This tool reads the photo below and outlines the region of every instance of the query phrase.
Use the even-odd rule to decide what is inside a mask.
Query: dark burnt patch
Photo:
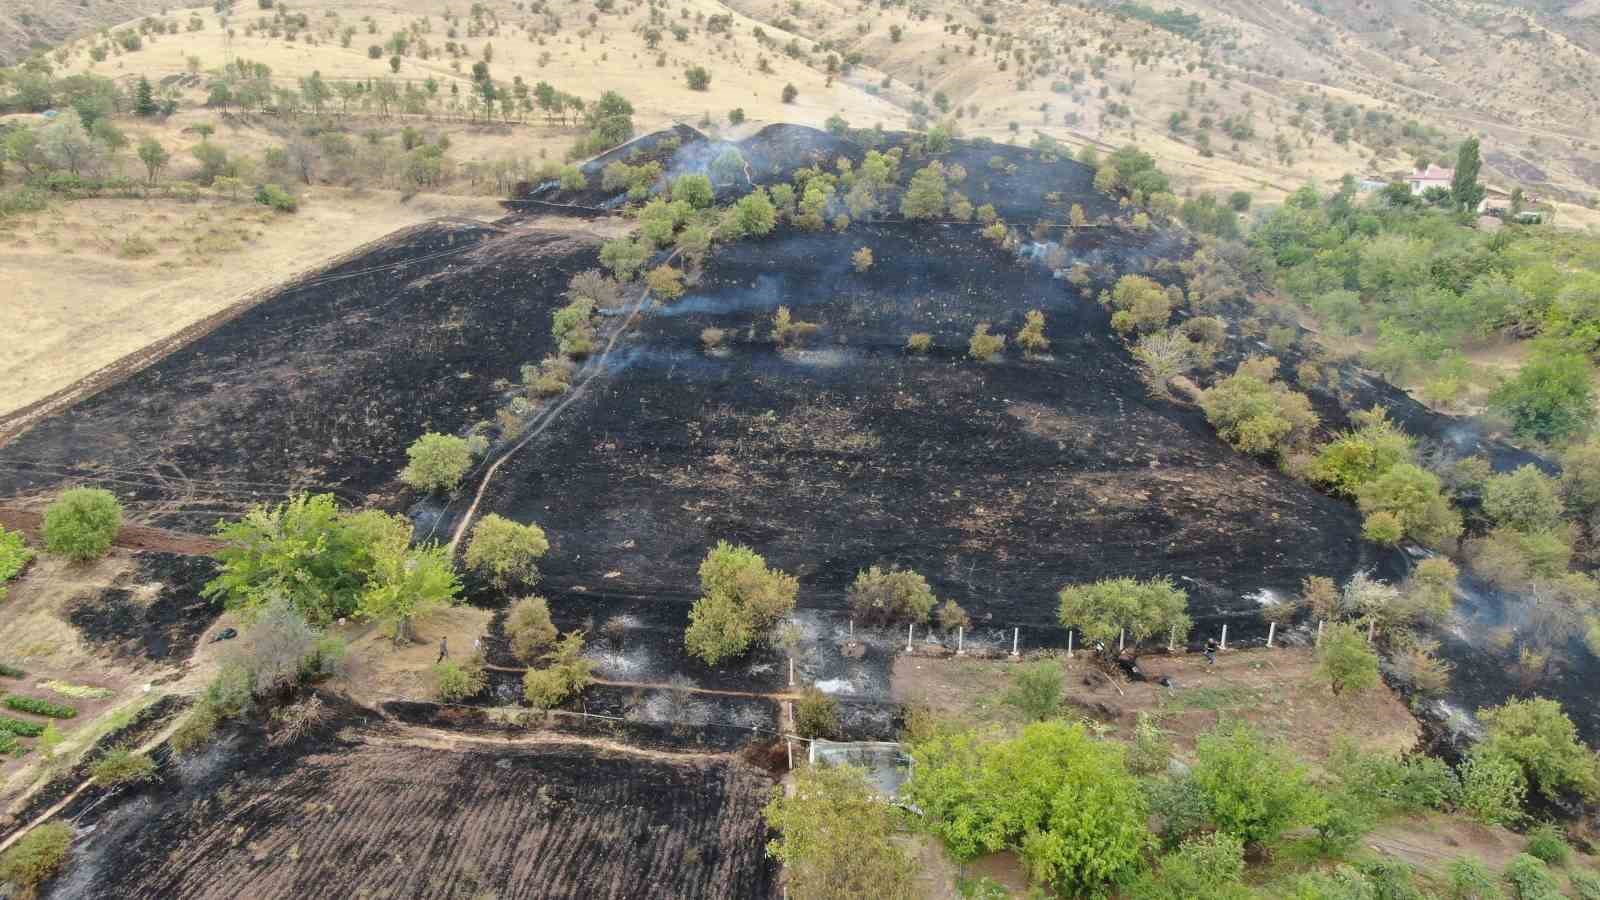
[[[95,597],[79,600],[66,609],[67,617],[88,642],[121,658],[174,664],[190,657],[200,637],[221,612],[217,606],[199,595],[203,587],[216,573],[216,563],[207,557],[143,551],[135,555],[136,568],[118,578],[118,583]]]

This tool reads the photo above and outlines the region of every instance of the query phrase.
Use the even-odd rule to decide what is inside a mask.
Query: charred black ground
[[[151,552],[135,554],[136,568],[98,596],[84,598],[67,609],[68,618],[86,640],[120,657],[162,662],[180,662],[189,658],[201,634],[218,617],[218,607],[200,597],[201,588],[216,574],[216,565],[210,558]],[[140,598],[140,592],[156,585],[152,597]]]

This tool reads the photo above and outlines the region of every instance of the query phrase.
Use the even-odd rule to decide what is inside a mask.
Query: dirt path
[[[762,692],[704,688],[657,682],[612,681],[608,680],[594,679],[591,684],[610,687],[637,689],[681,690],[687,693],[769,700],[776,702],[799,700],[799,694],[794,692]],[[524,673],[529,670],[525,667],[513,667],[494,665],[485,665],[486,670],[510,673]]]
[[[585,393],[590,385],[603,372],[605,359],[612,353],[617,342],[633,325],[651,295],[647,285],[641,292],[623,322],[614,330],[601,353],[592,357],[585,366],[586,375],[568,391],[561,401],[544,409],[530,424],[527,434],[497,459],[484,474],[471,504],[455,530],[448,544],[449,555],[454,558],[461,540],[471,523],[492,479],[499,469],[536,437],[543,433],[558,416]],[[664,259],[662,265],[670,264],[679,252],[675,250]]]
[[[729,752],[667,751],[639,747],[611,740],[550,732],[521,736],[471,735],[435,728],[390,722],[389,727],[399,731],[395,734],[372,734],[361,737],[364,743],[382,746],[403,746],[445,750],[458,750],[472,745],[497,747],[518,746],[565,745],[582,746],[619,754],[674,761],[689,759],[723,759],[737,755]]]
[[[155,551],[185,555],[209,556],[222,549],[224,543],[213,538],[147,526],[130,524],[122,526],[114,543],[117,547],[135,551]],[[24,532],[37,544],[41,541],[43,514],[36,510],[0,507],[0,524],[7,528]]]

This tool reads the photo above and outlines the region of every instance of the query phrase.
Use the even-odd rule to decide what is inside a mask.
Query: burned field
[[[149,552],[135,554],[136,569],[98,596],[82,598],[66,611],[68,620],[93,645],[117,657],[170,664],[189,659],[201,635],[217,617],[219,609],[199,596],[202,588],[216,573],[215,563],[206,557]]]
[[[549,314],[572,274],[595,265],[597,241],[581,235],[442,221],[403,231],[359,256],[294,284],[136,375],[41,422],[0,448],[0,494],[16,500],[53,491],[64,481],[86,481],[112,488],[146,521],[188,531],[208,531],[217,520],[295,490],[333,491],[350,504],[389,497],[407,445],[425,430],[458,432],[502,403],[496,379],[515,379],[519,365],[539,359],[549,348]]]
[[[109,810],[90,811],[84,822],[95,826],[56,885],[53,896],[137,898],[458,897],[758,897],[770,895],[775,873],[763,854],[767,835],[759,810],[771,797],[772,781],[765,773],[731,757],[666,756],[602,751],[559,743],[513,745],[396,728],[365,732],[358,742],[323,740],[302,751],[246,750],[252,739],[228,741],[201,757],[167,765],[159,782]]]

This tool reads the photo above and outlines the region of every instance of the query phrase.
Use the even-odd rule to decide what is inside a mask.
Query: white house
[[[1430,188],[1437,187],[1449,190],[1453,181],[1454,173],[1453,169],[1443,168],[1430,164],[1424,169],[1415,171],[1406,179],[1413,195],[1420,195]]]

